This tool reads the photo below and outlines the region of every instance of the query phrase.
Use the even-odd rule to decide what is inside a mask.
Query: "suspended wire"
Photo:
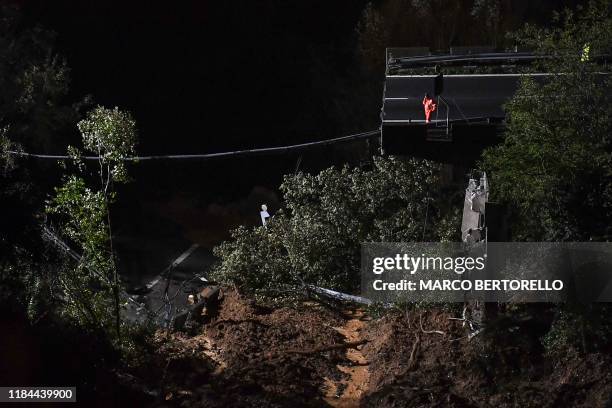
[[[375,130],[364,132],[326,140],[283,146],[264,148],[258,148],[225,152],[202,154],[180,155],[158,155],[125,157],[120,160],[127,161],[164,160],[199,159],[207,159],[265,154],[278,154],[296,150],[318,146],[322,146],[354,140],[367,139],[380,134],[380,130]],[[7,150],[6,153],[17,156],[28,157],[43,159],[51,159],[58,160],[74,158],[67,155],[52,155],[28,153],[19,151]],[[99,160],[101,156],[81,156],[80,159],[85,160]]]

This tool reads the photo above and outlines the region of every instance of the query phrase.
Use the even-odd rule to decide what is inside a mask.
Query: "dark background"
[[[319,138],[336,134],[339,126],[324,109],[331,90],[314,88],[322,81],[332,82],[354,64],[355,28],[365,1],[271,1],[231,2],[187,1],[176,3],[143,4],[138,2],[100,1],[27,1],[25,9],[30,19],[57,31],[57,48],[67,59],[72,72],[74,98],[90,93],[99,104],[120,106],[133,112],[141,130],[141,152],[146,153],[179,153],[270,145],[306,137]],[[321,78],[323,68],[330,78]],[[326,68],[315,67],[319,63]]]
[[[95,103],[127,109],[134,114],[140,129],[139,153],[198,153],[276,145],[339,136],[344,132],[369,130],[362,126],[378,126],[378,111],[368,112],[365,118],[359,115],[361,105],[377,106],[372,101],[383,92],[364,94],[360,88],[362,80],[382,81],[383,72],[364,72],[358,52],[358,29],[367,0],[301,0],[143,2],[135,1],[21,0],[20,4],[29,24],[39,24],[57,32],[57,51],[66,58],[72,70],[71,98],[76,100],[90,93]],[[390,45],[448,46],[453,45],[487,45],[492,41],[481,25],[473,20],[467,0],[452,2],[430,1],[428,5],[410,9],[411,16],[398,13],[397,21],[388,21]],[[562,0],[533,2],[522,1],[503,1],[506,25],[517,26],[526,21],[543,22],[550,20],[550,11],[576,2]],[[444,32],[450,24],[448,15],[460,13],[455,35],[441,45],[435,32]],[[414,27],[417,32],[411,35],[402,35],[400,28]],[[373,4],[383,10],[389,1],[378,1]],[[415,15],[415,10],[422,10],[427,17]],[[380,61],[384,60],[384,49],[380,49]],[[60,153],[65,146],[57,146]]]
[[[24,11],[30,23],[38,23],[57,32],[57,51],[66,58],[71,70],[71,99],[76,100],[90,93],[94,103],[128,109],[136,117],[140,132],[139,154],[201,153],[289,144],[303,141],[329,138],[351,130],[361,131],[360,124],[347,125],[334,117],[334,104],[356,104],[347,94],[341,95],[336,84],[350,75],[356,76],[358,61],[355,54],[356,26],[365,1],[280,1],[276,0],[227,2],[193,1],[152,3],[112,1],[60,1],[22,1]],[[224,201],[237,199],[249,194],[255,184],[276,189],[283,174],[295,170],[298,155],[207,162],[144,163],[135,168],[136,184],[129,189],[138,191],[138,196],[167,196],[177,193],[196,194],[198,199]],[[317,168],[332,162],[330,152],[316,152],[315,161],[302,159],[302,165]],[[368,121],[371,127],[377,127],[378,111],[372,111]],[[65,146],[57,146],[57,153],[64,151]]]

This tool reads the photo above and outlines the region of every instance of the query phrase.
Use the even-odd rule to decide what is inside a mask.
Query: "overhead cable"
[[[363,139],[367,139],[380,134],[380,130],[374,130],[372,131],[364,132],[331,139],[324,140],[291,145],[265,148],[258,148],[224,152],[201,154],[164,155],[135,156],[122,158],[123,161],[129,161],[164,160],[203,159],[207,159],[265,154],[279,154],[312,147],[321,146]],[[6,153],[18,156],[35,158],[60,160],[73,158],[72,156],[64,155],[58,155],[36,154],[11,150],[7,150]],[[79,156],[83,160],[99,160],[101,156]]]

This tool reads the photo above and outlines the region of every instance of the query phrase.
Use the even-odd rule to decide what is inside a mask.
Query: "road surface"
[[[157,324],[166,327],[175,315],[185,310],[188,306],[187,299],[189,295],[194,293],[205,284],[207,273],[215,259],[210,250],[181,238],[157,237],[121,237],[116,240],[118,249],[122,278],[127,284],[127,298],[124,316],[132,321],[144,321],[148,317],[152,317]]]
[[[512,96],[518,87],[521,74],[484,74],[482,75],[450,75],[444,76],[444,90],[442,95],[448,106],[448,114],[449,120],[461,120],[479,118],[492,118],[501,119],[505,117],[503,106]],[[425,93],[429,93],[433,98],[435,76],[399,75],[386,77],[385,91],[383,107],[383,125],[400,125],[404,123],[424,123],[425,119],[422,101]],[[438,106],[437,119],[446,121],[447,113],[447,107],[441,101]],[[436,120],[436,111],[431,118]],[[542,76],[547,74],[531,74],[537,76]]]

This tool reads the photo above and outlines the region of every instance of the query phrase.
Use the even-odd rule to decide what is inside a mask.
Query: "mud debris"
[[[156,338],[155,359],[131,374],[161,397],[147,407],[327,407],[508,407],[523,406],[554,407],[558,406],[601,407],[612,405],[612,357],[608,354],[569,355],[554,358],[545,355],[537,338],[503,335],[491,340],[485,332],[469,341],[468,330],[447,311],[434,309],[390,312],[379,318],[371,318],[364,310],[356,308],[336,313],[315,303],[273,309],[259,306],[248,298],[233,291],[226,291],[216,316],[194,333],[160,332]]]

